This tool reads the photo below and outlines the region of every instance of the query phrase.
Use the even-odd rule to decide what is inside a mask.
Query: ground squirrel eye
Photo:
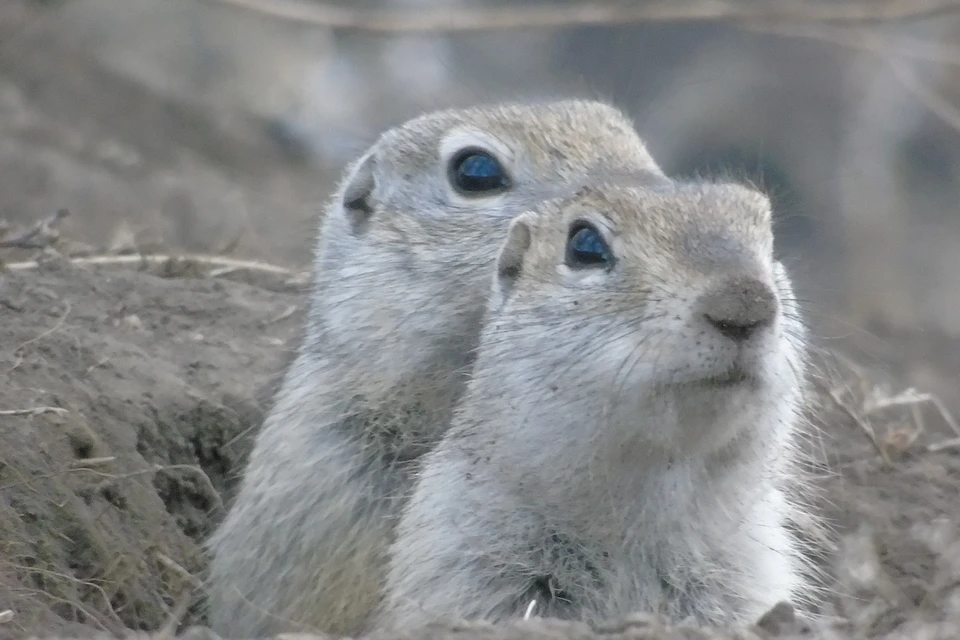
[[[500,162],[490,153],[478,148],[468,148],[460,151],[452,159],[449,170],[451,183],[460,192],[467,195],[487,195],[504,190],[510,186],[508,177]]]
[[[566,248],[566,264],[572,268],[610,267],[615,261],[608,245],[598,230],[591,225],[579,221],[571,227]]]

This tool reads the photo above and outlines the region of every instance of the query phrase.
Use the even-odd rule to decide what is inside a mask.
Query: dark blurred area
[[[780,28],[712,21],[634,22],[471,31],[393,34],[308,24],[213,0],[3,0],[0,10],[0,218],[26,223],[65,206],[73,211],[63,233],[105,250],[131,243],[142,250],[225,251],[296,266],[307,262],[321,208],[344,163],[356,155],[384,128],[425,110],[481,102],[574,96],[606,98],[630,113],[657,158],[673,175],[719,175],[751,180],[767,189],[776,204],[780,246],[814,323],[826,337],[888,325],[960,335],[960,221],[957,216],[960,104],[960,9],[927,18],[843,28],[806,22],[786,36]],[[356,0],[323,4],[359,13],[386,8],[411,12],[505,7],[477,0]],[[638,3],[606,0],[620,8]]]

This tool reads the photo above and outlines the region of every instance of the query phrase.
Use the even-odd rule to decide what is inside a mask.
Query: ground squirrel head
[[[510,219],[544,198],[562,195],[582,185],[620,173],[663,176],[628,120],[617,109],[598,102],[570,100],[535,104],[490,106],[430,113],[385,132],[367,152],[349,167],[326,212],[316,263],[317,290],[311,318],[317,338],[312,341],[329,354],[347,354],[351,360],[362,359],[364,370],[394,376],[401,370],[415,371],[428,363],[440,376],[450,369],[437,363],[463,364],[479,333],[489,275]]]
[[[624,428],[613,432],[623,439],[658,448],[669,456],[715,450],[755,427],[770,425],[771,432],[791,423],[801,397],[805,337],[788,276],[774,257],[770,204],[763,194],[736,184],[682,183],[658,180],[626,186],[589,187],[572,196],[546,202],[513,220],[497,262],[488,322],[481,345],[481,358],[501,359],[496,373],[501,385],[525,386],[543,395],[542,408],[558,407],[561,413],[606,419]],[[600,424],[587,424],[570,444],[588,449],[586,440],[596,438]],[[523,437],[544,438],[528,431]]]

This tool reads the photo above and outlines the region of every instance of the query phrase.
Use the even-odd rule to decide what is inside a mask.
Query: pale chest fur
[[[428,552],[425,573],[442,566],[453,572],[461,561],[475,580],[496,580],[503,583],[496,599],[476,611],[483,617],[521,615],[531,600],[537,600],[537,614],[597,621],[645,610],[659,610],[676,619],[692,618],[700,622],[756,617],[779,599],[788,599],[795,588],[795,550],[783,527],[787,506],[778,489],[768,483],[744,482],[745,478],[729,479],[729,487],[751,487],[738,492],[724,491],[723,481],[714,481],[711,492],[701,485],[703,475],[682,466],[656,474],[637,474],[631,482],[621,479],[622,493],[610,491],[608,480],[594,478],[609,490],[602,492],[584,475],[580,489],[563,504],[546,496],[515,490],[524,483],[468,448],[437,451],[427,462],[424,472],[442,492],[416,497],[408,514],[429,540],[414,553]],[[581,492],[590,504],[578,504],[576,494]]]

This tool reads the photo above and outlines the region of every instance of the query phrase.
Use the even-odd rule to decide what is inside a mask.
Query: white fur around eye
[[[446,163],[459,151],[468,147],[477,147],[487,150],[496,156],[504,166],[507,171],[511,169],[515,159],[515,154],[508,145],[488,133],[478,129],[468,128],[459,128],[450,131],[440,142],[440,158],[445,167]]]
[[[599,268],[593,269],[572,269],[565,264],[561,263],[556,266],[557,274],[567,282],[574,283],[578,286],[602,286],[609,279],[610,275],[606,269]]]

